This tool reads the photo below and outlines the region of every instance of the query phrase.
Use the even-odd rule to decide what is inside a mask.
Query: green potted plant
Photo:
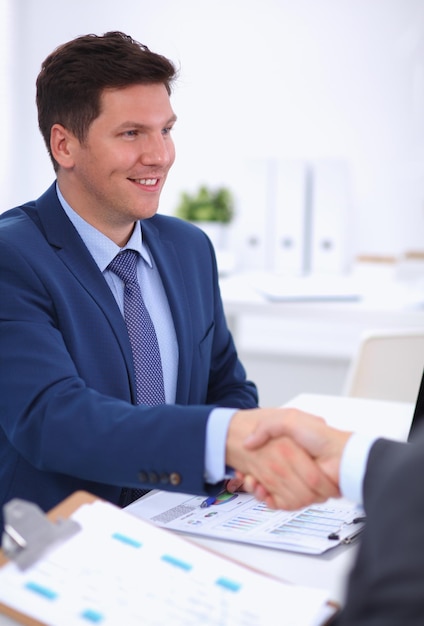
[[[212,190],[203,184],[196,193],[190,194],[186,192],[182,192],[176,211],[176,215],[181,218],[195,223],[215,222],[223,224],[229,224],[233,218],[234,214],[234,205],[232,195],[228,188],[222,187]]]
[[[221,250],[227,246],[226,240],[227,228],[234,216],[234,206],[233,197],[228,188],[222,187],[215,189],[211,189],[205,185],[201,185],[197,191],[191,194],[186,192],[181,192],[180,201],[176,209],[176,213],[177,217],[191,222],[195,224],[199,227],[207,234],[216,250]]]

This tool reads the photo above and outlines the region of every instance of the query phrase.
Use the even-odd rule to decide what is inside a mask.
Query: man
[[[343,432],[326,425],[322,419],[297,411],[287,413],[285,419],[259,425],[258,431],[249,437],[245,445],[251,449],[264,444],[270,436],[288,435],[305,448],[334,482],[340,485],[341,493],[347,497],[364,503],[367,520],[356,562],[350,576],[345,606],[331,624],[335,626],[417,626],[424,623],[424,495],[422,483],[424,472],[424,379],[423,375],[415,409],[409,444]],[[271,504],[275,504],[264,488],[247,479],[246,487],[260,498],[268,498]]]
[[[257,409],[257,389],[246,377],[225,321],[212,245],[200,230],[178,219],[156,215],[160,194],[175,156],[171,133],[176,117],[169,99],[176,71],[171,62],[121,32],[110,32],[103,36],[85,35],[59,47],[44,62],[36,83],[39,124],[58,179],[39,199],[2,214],[0,224],[0,507],[14,496],[37,502],[45,511],[79,488],[124,506],[140,494],[133,490],[158,488],[204,494],[217,493],[234,468],[254,476],[278,498],[285,493],[284,475],[295,475],[296,497],[323,499],[339,491],[302,449],[285,438],[270,442],[264,449],[248,453],[241,444],[260,419],[268,419],[279,411]]]

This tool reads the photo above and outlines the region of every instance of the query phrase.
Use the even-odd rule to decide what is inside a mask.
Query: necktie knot
[[[127,249],[117,254],[108,266],[108,269],[114,273],[123,281],[125,285],[131,283],[137,283],[137,263],[139,254],[136,250]]]

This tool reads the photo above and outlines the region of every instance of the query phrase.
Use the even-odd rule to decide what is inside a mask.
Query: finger
[[[270,415],[263,418],[257,425],[254,431],[248,435],[244,442],[244,446],[248,449],[256,449],[266,444],[270,439],[283,436],[290,434],[290,422],[297,417],[298,411],[291,409],[280,409],[276,412],[274,412]]]
[[[262,463],[256,467],[257,471],[252,471],[254,477],[274,499],[280,508],[293,509],[301,508],[315,502],[321,502],[331,497],[335,497],[339,495],[338,487],[324,474],[315,461],[292,441],[285,438],[273,441],[264,449],[259,450],[257,455],[260,460],[264,456]]]
[[[280,505],[276,502],[274,497],[270,495],[267,495],[262,501],[266,504],[267,508],[272,509],[282,509],[285,507],[278,506]]]
[[[236,477],[235,478],[229,479],[227,482],[226,486],[226,490],[231,493],[233,493],[242,489],[244,481],[244,479],[240,479]]]
[[[318,497],[326,499],[332,496],[338,495],[339,491],[338,486],[332,478],[325,473],[319,464],[316,459],[311,458],[309,454],[302,448],[292,441],[286,438],[285,442],[286,450],[286,454],[291,465],[290,466],[296,472],[302,486],[304,486]]]
[[[264,502],[267,498],[271,498],[272,497],[270,493],[266,490],[264,486],[260,484],[256,484],[254,491],[254,495],[257,500]]]
[[[245,491],[249,493],[254,493],[256,487],[258,483],[252,475],[246,475],[244,478],[243,486]]]
[[[265,502],[269,508],[278,508],[275,503],[274,499],[265,488],[256,481],[251,475],[245,476],[244,489],[247,492],[252,493],[257,500],[261,502]]]
[[[244,446],[248,449],[252,450],[261,447],[267,443],[271,437],[270,433],[267,426],[263,425],[264,426],[259,426],[257,430],[250,434],[244,441]]]
[[[263,485],[258,483],[251,475],[245,477],[244,487],[247,492],[252,493],[257,500],[265,503],[268,507],[273,509],[277,508],[289,510],[302,508],[308,506],[314,502],[323,502],[330,497],[329,492],[324,495],[317,494],[307,488],[303,490],[301,481],[297,487],[294,482],[289,489],[282,491],[272,496],[269,491]],[[334,496],[339,495],[334,492]]]

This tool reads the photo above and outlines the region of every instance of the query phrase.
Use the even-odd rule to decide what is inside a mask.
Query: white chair
[[[424,328],[420,329],[396,329],[369,331],[362,334],[356,355],[352,359],[345,383],[344,395],[356,397],[415,403],[424,369]]]

